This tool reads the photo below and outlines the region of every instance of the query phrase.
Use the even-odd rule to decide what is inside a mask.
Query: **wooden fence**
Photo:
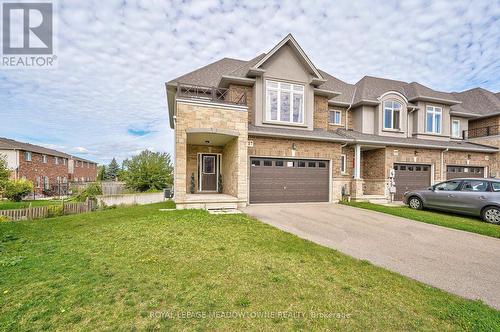
[[[13,221],[24,220],[29,220],[49,217],[53,212],[55,216],[61,213],[56,212],[54,208],[60,208],[60,205],[55,205],[53,206],[49,206],[31,207],[20,209],[0,210],[0,216],[4,216]],[[93,211],[95,204],[91,199],[86,202],[77,202],[63,203],[62,208],[62,213],[63,215],[83,213]]]

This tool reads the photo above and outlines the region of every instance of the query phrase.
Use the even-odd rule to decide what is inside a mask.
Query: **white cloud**
[[[113,157],[123,159],[147,147],[154,150],[173,152],[173,132],[169,129],[164,82],[223,57],[251,58],[270,49],[289,32],[293,33],[315,64],[333,75],[352,83],[365,75],[373,75],[422,83],[441,90],[464,90],[478,85],[499,92],[500,7],[497,2],[479,1],[389,1],[375,3],[371,1],[319,1],[315,2],[229,1],[61,1],[58,10],[58,44],[59,68],[53,71],[0,71],[0,135],[64,147],[85,147],[85,151],[71,150],[98,161],[108,161]],[[130,127],[137,131],[146,130],[151,133],[143,136],[130,135]]]

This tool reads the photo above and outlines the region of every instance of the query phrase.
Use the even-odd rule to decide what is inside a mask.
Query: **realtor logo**
[[[27,3],[23,2],[6,2],[2,4],[2,49],[3,53],[2,62],[2,68],[15,67],[13,68],[26,67],[38,68],[43,67],[53,67],[57,57],[54,54],[54,33],[53,4],[50,2]]]

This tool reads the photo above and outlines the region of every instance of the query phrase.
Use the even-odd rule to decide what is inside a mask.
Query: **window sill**
[[[300,123],[292,123],[277,121],[271,121],[267,120],[262,122],[263,124],[272,125],[282,126],[293,127],[307,128],[308,127],[306,124]]]
[[[387,129],[383,129],[382,132],[398,133],[403,134],[406,132],[399,130]]]
[[[338,123],[328,123],[328,125],[337,126],[343,126],[343,124],[341,123],[336,124]]]

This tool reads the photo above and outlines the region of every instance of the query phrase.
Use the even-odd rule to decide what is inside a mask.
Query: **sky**
[[[0,136],[50,147],[102,163],[108,163],[113,157],[123,160],[145,149],[173,153],[173,132],[169,127],[165,82],[224,57],[248,60],[263,52],[267,52],[290,32],[317,67],[349,83],[354,83],[365,75],[377,76],[410,82],[415,81],[440,91],[460,91],[479,86],[495,92],[500,91],[500,1],[250,1],[171,1],[57,0],[55,17],[57,26],[56,36],[58,63],[57,69],[5,70],[0,68]]]

